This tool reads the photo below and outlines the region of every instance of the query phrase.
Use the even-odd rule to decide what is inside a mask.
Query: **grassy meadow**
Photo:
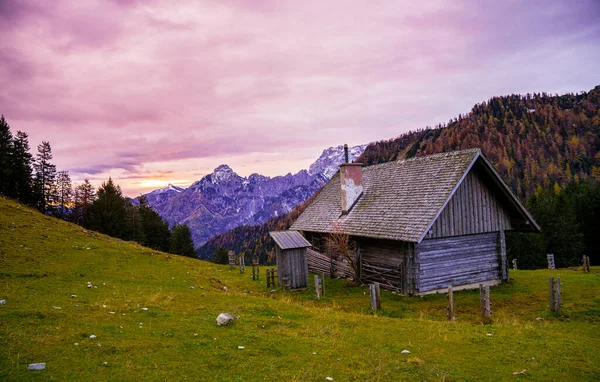
[[[0,308],[0,380],[48,380],[71,381],[111,380],[215,380],[240,381],[255,380],[304,381],[393,380],[426,381],[535,380],[600,381],[600,267],[594,267],[589,275],[578,269],[511,271],[511,283],[492,288],[492,324],[484,325],[479,315],[479,291],[455,292],[456,321],[446,321],[446,295],[407,298],[382,290],[382,310],[374,313],[369,308],[368,288],[351,286],[343,280],[326,280],[326,296],[317,302],[311,290],[292,292],[267,289],[262,266],[259,281],[252,281],[250,266],[243,275],[236,269],[150,250],[138,245],[110,238],[41,214],[9,200],[0,198],[0,300],[7,300]],[[563,285],[563,311],[560,315],[548,312],[548,276],[560,277]],[[217,327],[214,319],[224,311],[238,317],[231,327]],[[44,371],[28,371],[28,363],[46,362]],[[405,348],[411,354],[400,354]]]

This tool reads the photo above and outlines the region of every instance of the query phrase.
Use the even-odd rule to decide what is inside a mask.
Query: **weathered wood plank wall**
[[[512,229],[509,212],[502,205],[476,171],[471,171],[465,178],[432,227],[432,234],[426,237],[431,238],[437,238],[507,230]]]
[[[303,288],[308,287],[308,269],[306,255],[306,248],[298,248],[294,249],[281,250],[281,254],[278,258],[278,272],[279,270],[279,257],[282,259],[282,273],[278,273],[278,279],[281,275],[280,285],[292,289]]]
[[[408,251],[408,243],[404,242],[389,240],[367,239],[360,240],[360,250],[362,261],[361,282],[366,283],[372,283],[376,282],[380,284],[382,288],[401,291],[404,293],[405,286],[403,280],[404,265]]]
[[[498,241],[499,237],[497,232],[490,233],[425,240],[420,244],[415,245],[420,263],[418,265],[418,286],[415,292],[425,292],[431,290],[446,288],[450,285],[455,286],[493,280],[497,280],[501,278],[498,249],[499,245]]]

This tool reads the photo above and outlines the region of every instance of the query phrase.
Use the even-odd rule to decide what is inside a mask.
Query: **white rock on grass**
[[[89,336],[90,339],[94,339],[98,337],[97,336],[93,334]]]
[[[61,307],[55,306],[53,306],[53,309],[60,310],[61,310]]]
[[[0,300],[0,305],[5,305],[6,304],[6,300]]]
[[[410,351],[405,349],[401,351],[401,354],[410,354]]]
[[[142,311],[148,311],[148,308],[141,308]]]
[[[29,370],[44,370],[46,367],[46,363],[35,363],[33,364],[29,364],[28,369]]]
[[[77,295],[74,295],[74,294],[69,297],[73,298],[77,298]]]
[[[231,324],[234,320],[234,317],[228,313],[222,313],[217,317],[216,322],[218,326],[227,326]]]
[[[243,349],[246,347],[242,346],[238,346],[238,349]]]
[[[325,379],[329,381],[333,381],[333,378],[331,377],[326,377]]]

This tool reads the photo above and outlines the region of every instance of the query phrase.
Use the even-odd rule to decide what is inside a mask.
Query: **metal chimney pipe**
[[[348,146],[346,143],[344,146],[344,151],[345,163],[349,163],[349,161]]]

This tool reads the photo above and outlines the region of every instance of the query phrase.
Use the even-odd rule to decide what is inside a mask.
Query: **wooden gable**
[[[497,190],[493,190],[478,165],[472,167],[461,183],[432,226],[426,238],[436,238],[510,230],[512,229],[510,212],[503,201],[503,197]]]

